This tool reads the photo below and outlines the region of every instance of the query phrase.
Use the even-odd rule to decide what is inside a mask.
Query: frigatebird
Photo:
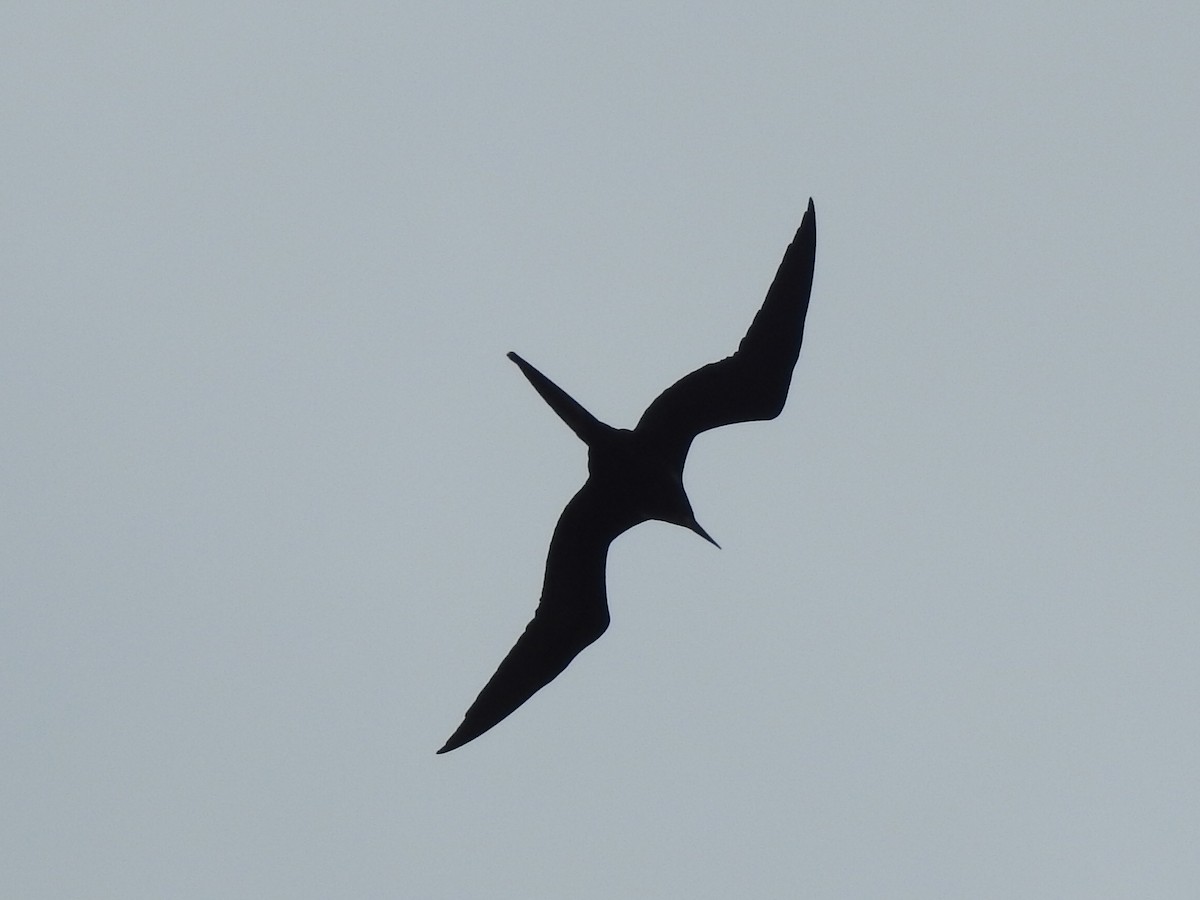
[[[563,510],[554,530],[548,553],[542,594],[532,620],[466,713],[462,723],[437,753],[452,751],[488,731],[561,673],[579,653],[605,633],[610,621],[606,592],[606,558],[612,540],[643,521],[658,520],[687,528],[717,544],[697,522],[681,478],[690,443],[700,432],[734,423],[774,419],[783,409],[800,349],[813,278],[816,232],[812,199],[761,307],[733,355],[692,372],[667,389],[650,404],[633,430],[614,428],[598,420],[552,381],[515,353],[507,353],[536,390],[588,447],[588,479]]]

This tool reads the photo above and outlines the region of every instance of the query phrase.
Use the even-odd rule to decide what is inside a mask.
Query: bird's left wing
[[[476,738],[504,719],[562,672],[579,653],[603,634],[609,623],[605,584],[605,568],[608,546],[613,536],[600,527],[596,496],[587,483],[568,504],[557,523],[547,559],[543,593],[533,619],[465,714],[464,721],[437,753],[446,753]]]

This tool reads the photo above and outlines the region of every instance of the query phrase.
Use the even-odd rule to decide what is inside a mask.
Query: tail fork
[[[507,357],[515,363],[541,396],[580,439],[590,446],[611,429],[591,414],[565,392],[539,371],[514,352],[508,352]]]

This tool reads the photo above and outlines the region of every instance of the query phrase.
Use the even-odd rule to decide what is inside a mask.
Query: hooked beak
[[[689,528],[700,536],[720,549],[720,545],[700,526],[693,517],[692,521],[688,525]]]

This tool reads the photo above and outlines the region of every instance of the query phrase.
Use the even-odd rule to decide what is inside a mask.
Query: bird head
[[[697,521],[681,480],[673,479],[677,488],[671,492],[671,496],[669,500],[655,517],[663,521],[689,529],[720,549],[720,545],[715,541]]]

